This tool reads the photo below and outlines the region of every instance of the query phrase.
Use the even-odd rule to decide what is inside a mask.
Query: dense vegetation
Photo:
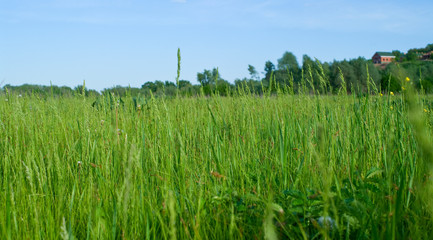
[[[364,239],[428,239],[432,233],[431,208],[432,179],[430,173],[433,116],[431,99],[427,96],[414,94],[412,81],[401,79],[404,91],[401,95],[388,94],[380,95],[373,82],[368,82],[366,95],[346,95],[345,84],[340,86],[340,95],[310,95],[308,90],[294,96],[292,88],[270,88],[262,95],[251,94],[246,85],[238,89],[235,96],[223,97],[217,94],[207,97],[203,94],[195,97],[156,98],[152,96],[139,102],[128,93],[121,100],[115,94],[97,98],[83,94],[63,98],[34,95],[20,95],[9,92],[0,95],[0,175],[0,239],[7,239],[205,239],[315,239],[319,238]],[[333,87],[319,79],[318,91],[330,92]]]
[[[433,99],[424,93],[430,91],[428,83],[433,81],[429,61],[404,61],[391,64],[382,71],[363,59],[321,64],[306,57],[302,68],[297,68],[293,54],[286,53],[276,67],[270,62],[265,63],[266,77],[260,80],[253,66],[249,66],[251,78],[238,81],[233,86],[221,78],[218,68],[198,74],[199,87],[179,79],[180,64],[176,83],[166,82],[145,83],[141,89],[119,87],[104,90],[102,94],[84,87],[7,86],[0,94],[0,210],[0,239],[274,239],[429,239],[432,231],[433,195],[432,169],[433,163]]]
[[[433,50],[433,44],[429,44],[424,48],[417,48],[409,49],[407,53],[403,53],[397,50],[392,51],[392,55],[396,56],[398,62],[406,62],[415,61],[420,59],[429,60],[433,60],[433,54],[431,54]]]
[[[189,80],[165,81],[158,80],[145,82],[140,88],[117,86],[103,90],[101,94],[114,93],[119,96],[125,96],[127,92],[135,96],[140,95],[150,96],[150,91],[155,96],[174,96],[178,93],[182,96],[210,95],[217,91],[221,95],[235,95],[238,88],[247,85],[250,92],[261,94],[273,83],[282,89],[288,87],[292,89],[295,94],[307,90],[319,89],[320,81],[326,81],[329,85],[330,89],[328,93],[337,93],[342,83],[343,74],[349,92],[364,93],[369,89],[365,83],[368,77],[381,92],[389,91],[400,92],[401,88],[400,80],[407,76],[414,80],[415,87],[422,92],[433,93],[433,62],[429,59],[420,60],[423,54],[433,51],[433,44],[429,44],[424,48],[409,50],[406,55],[398,51],[392,51],[397,60],[386,66],[375,66],[372,61],[360,57],[355,59],[322,63],[304,54],[301,67],[295,56],[289,52],[285,52],[278,62],[276,66],[270,61],[265,62],[264,70],[264,77],[260,78],[260,73],[254,66],[248,65],[249,76],[242,79],[235,79],[233,84],[222,78],[220,71],[216,68],[197,73],[197,85],[192,84]],[[18,94],[27,94],[32,92],[41,95],[71,96],[83,93],[83,86],[78,86],[73,89],[67,87],[26,85],[18,86],[5,85],[2,90],[7,89]],[[96,91],[84,88],[86,96],[99,95]],[[303,86],[303,82],[308,82]]]

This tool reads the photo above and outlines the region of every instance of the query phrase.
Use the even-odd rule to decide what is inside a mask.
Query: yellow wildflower
[[[424,109],[424,112],[427,113],[429,111],[426,109]]]
[[[390,106],[390,109],[393,110],[393,106]]]
[[[390,95],[394,96],[394,94],[391,90]]]
[[[407,76],[405,80],[408,82],[410,81],[410,78],[408,77]]]
[[[405,87],[402,87],[402,90],[406,90]]]
[[[381,94],[380,92],[380,96],[383,96],[382,92]]]

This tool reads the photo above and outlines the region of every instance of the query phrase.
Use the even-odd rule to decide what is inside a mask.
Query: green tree
[[[212,70],[208,70],[206,69],[202,72],[197,73],[197,79],[199,83],[200,83],[204,90],[204,93],[207,95],[211,94],[215,89],[215,85],[224,84],[225,80],[221,78],[221,76],[217,68],[213,68]],[[220,89],[217,85],[217,90],[219,91]]]
[[[269,80],[271,73],[275,70],[275,66],[271,61],[267,61],[265,64],[264,70],[265,72],[265,79],[268,80]]]
[[[425,52],[428,52],[433,51],[433,44],[428,44],[425,48]]]
[[[298,71],[299,67],[299,65],[296,58],[293,53],[289,52],[285,52],[282,57],[283,58],[278,59],[278,69],[281,70],[287,70],[287,69],[292,72],[294,72]]]
[[[314,67],[315,63],[314,60],[307,55],[303,55],[303,67],[302,65],[304,72],[307,72],[309,66],[310,68]]]
[[[251,79],[256,80],[260,79],[259,78],[258,73],[255,68],[254,66],[250,65],[248,65],[248,71],[250,75]]]
[[[179,80],[179,87],[180,89],[192,86],[192,85],[189,81],[185,80]]]
[[[331,72],[330,83],[333,89],[337,89],[341,86],[342,82],[342,80],[340,74],[340,69],[343,76],[346,83],[347,89],[350,93],[353,89],[354,91],[361,90],[359,85],[358,84],[358,77],[357,77],[353,66],[346,60],[345,60],[338,62],[339,61],[334,61],[331,66]]]
[[[414,61],[418,59],[418,55],[417,54],[416,49],[411,49],[411,51],[410,49],[406,55],[406,60],[410,61]]]
[[[149,90],[153,92],[156,92],[157,88],[156,84],[150,81],[149,81],[145,83],[141,86],[142,89],[147,91]]]
[[[214,80],[213,73],[213,72],[209,70],[205,69],[202,73],[197,73],[197,81],[203,86],[210,85],[208,84],[213,84],[215,79]]]
[[[401,90],[401,84],[403,79],[408,76],[405,69],[396,64],[390,63],[392,64],[388,64],[386,68],[382,77],[381,85],[382,89],[386,89],[387,91],[400,92]]]
[[[55,85],[47,86],[27,84],[22,85],[18,86],[13,86],[9,84],[7,84],[2,88],[3,90],[7,88],[9,92],[12,92],[16,94],[36,94],[40,96],[44,96],[44,97],[52,95],[55,96],[63,96],[61,97],[71,96],[78,91],[82,92],[82,87],[81,85],[81,90],[75,89],[75,91],[69,87],[64,86],[60,87],[59,87]],[[98,92],[94,90],[90,90],[86,89],[86,96],[95,95],[95,96],[99,94]]]
[[[156,79],[155,84],[157,88],[157,92],[158,90],[162,90],[163,89],[165,84],[164,83],[163,81],[157,80]]]
[[[232,86],[229,82],[223,79],[219,79],[217,85],[217,89],[218,93],[222,96],[226,96],[230,94]]]
[[[164,86],[167,87],[176,87],[176,84],[170,81],[165,81]]]
[[[398,50],[393,50],[392,53],[396,58],[395,59],[396,61],[400,61],[401,57],[402,59],[403,53]]]
[[[87,87],[86,87],[82,85],[79,85],[73,88],[74,92],[79,93],[77,94],[88,96],[88,92],[89,94]]]

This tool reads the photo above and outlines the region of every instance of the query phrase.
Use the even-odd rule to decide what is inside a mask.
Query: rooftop
[[[375,53],[382,57],[396,57],[390,52],[377,52]]]

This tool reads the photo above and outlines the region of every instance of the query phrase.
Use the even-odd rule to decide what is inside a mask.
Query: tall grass
[[[92,107],[94,99],[85,97],[40,99],[35,95],[21,97],[7,93],[0,96],[0,188],[0,239],[255,239],[315,239],[319,238],[364,239],[399,238],[428,239],[432,231],[432,223],[422,190],[431,185],[431,177],[423,160],[429,156],[420,149],[416,136],[422,131],[423,141],[431,141],[433,117],[431,98],[415,95],[410,105],[405,104],[405,95],[361,96],[340,94],[339,96],[278,93],[258,96],[239,90],[236,97],[204,96],[192,98],[151,98],[137,108],[132,97],[105,101]],[[322,80],[320,92],[326,92],[326,80]],[[421,121],[408,120],[415,112]]]

